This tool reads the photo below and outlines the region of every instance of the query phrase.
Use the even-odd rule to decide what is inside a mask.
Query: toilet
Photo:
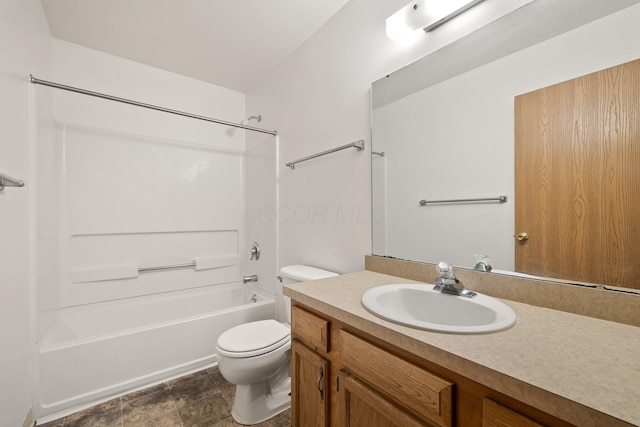
[[[222,333],[217,341],[216,347],[219,371],[225,379],[236,386],[236,390],[232,413],[234,420],[241,424],[256,424],[266,420],[289,408],[291,387],[290,368],[291,332],[290,334],[291,306],[289,297],[284,297],[288,323],[281,323],[273,319],[250,322],[232,328]],[[339,274],[313,267],[301,265],[284,266],[280,271],[283,285],[337,276]]]

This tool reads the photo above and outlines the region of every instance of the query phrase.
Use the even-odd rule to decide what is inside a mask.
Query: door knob
[[[525,232],[520,232],[517,237],[518,241],[523,242],[528,240],[529,238],[528,234]]]

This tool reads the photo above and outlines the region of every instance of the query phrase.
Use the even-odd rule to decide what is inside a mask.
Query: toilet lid
[[[232,328],[222,333],[218,339],[217,344],[219,349],[235,353],[245,353],[252,352],[270,347],[278,347],[286,342],[290,336],[290,329],[284,325],[272,319],[267,320],[256,321],[240,325]]]

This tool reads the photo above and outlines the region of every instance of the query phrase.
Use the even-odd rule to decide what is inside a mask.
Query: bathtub
[[[123,393],[216,364],[215,346],[218,336],[228,328],[245,322],[275,318],[275,300],[245,285],[234,283],[107,302],[63,309],[57,312],[48,331],[38,347],[37,365],[39,386],[34,407],[35,416],[42,422]]]

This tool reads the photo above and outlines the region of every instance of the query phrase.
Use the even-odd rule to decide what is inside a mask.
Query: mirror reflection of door
[[[640,289],[640,59],[516,97],[515,102],[515,265],[517,272]]]

